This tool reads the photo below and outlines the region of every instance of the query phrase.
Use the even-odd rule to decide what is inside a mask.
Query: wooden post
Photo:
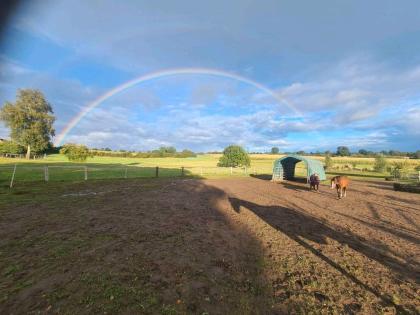
[[[88,178],[88,170],[86,165],[84,168],[84,179],[87,180]]]
[[[203,176],[203,168],[201,167],[200,171],[200,175]],[[420,171],[419,173],[419,181],[420,179]]]
[[[45,166],[44,169],[44,178],[47,183],[49,180],[49,171],[48,166]]]
[[[245,165],[244,170],[244,174],[247,174],[247,167]]]
[[[128,169],[126,166],[125,171],[124,178],[127,178],[127,173]]]
[[[233,169],[234,168],[230,167],[230,172],[231,176],[233,173]]]
[[[15,163],[14,168],[10,184],[10,188],[14,187],[13,186],[14,179],[17,165]]]
[[[181,176],[184,176],[184,168],[182,165],[181,170]]]
[[[160,167],[156,166],[155,177],[158,178],[159,174],[159,168]]]

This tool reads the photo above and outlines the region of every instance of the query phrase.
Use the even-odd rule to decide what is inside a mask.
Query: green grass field
[[[208,178],[214,177],[237,176],[248,176],[252,174],[271,174],[273,162],[282,155],[256,154],[251,155],[251,168],[226,168],[216,167],[220,154],[206,154],[191,158],[133,158],[95,157],[91,158],[85,163],[76,163],[68,162],[66,156],[55,154],[39,160],[32,160],[0,158],[0,182],[4,185],[10,181],[15,163],[17,166],[14,181],[18,183],[24,181],[44,181],[45,173],[44,167],[48,166],[49,181],[81,181],[85,179],[85,170],[87,166],[87,176],[89,180],[95,179],[122,178],[155,177],[157,167],[159,167],[159,177],[167,177],[182,176],[182,168],[184,168],[184,175]],[[383,178],[390,174],[373,172],[374,158],[333,157],[333,169],[327,174],[342,174],[367,179]],[[304,177],[306,173],[306,169],[304,163],[297,163],[296,175]],[[420,164],[419,160],[407,160],[414,174],[414,168]],[[403,159],[388,159],[389,164]],[[322,161],[324,157],[312,157]]]

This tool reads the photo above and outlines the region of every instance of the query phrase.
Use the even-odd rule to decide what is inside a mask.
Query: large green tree
[[[53,125],[55,119],[51,105],[47,101],[43,94],[39,90],[27,89],[22,89],[18,91],[15,103],[6,102],[0,111],[0,119],[4,121],[6,126],[10,128],[10,135],[13,140],[21,145],[23,145],[27,148],[26,157],[30,159],[31,149],[35,152],[40,152],[47,149],[52,137],[55,132]]]
[[[225,167],[251,166],[250,165],[250,160],[249,156],[245,150],[240,146],[236,145],[231,145],[227,147],[223,150],[223,155],[219,160],[218,166]]]
[[[349,148],[345,146],[339,146],[338,148],[337,146],[337,150],[336,154],[339,156],[350,156],[351,154]]]

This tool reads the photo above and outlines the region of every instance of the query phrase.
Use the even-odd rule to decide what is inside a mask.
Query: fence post
[[[159,175],[159,168],[160,167],[156,166],[155,177],[157,178]]]
[[[203,176],[203,169],[201,166],[200,171],[200,175]],[[419,173],[419,181],[420,179],[420,171]]]
[[[87,180],[88,178],[88,170],[86,165],[84,168],[84,179]]]
[[[14,187],[13,186],[14,179],[17,165],[15,163],[14,168],[10,184],[10,188]]]
[[[127,172],[128,168],[126,166],[125,171],[124,178],[127,178]]]
[[[182,165],[181,170],[181,176],[184,176],[184,168]]]
[[[49,171],[48,166],[45,166],[44,169],[44,178],[47,183],[49,180]]]
[[[233,173],[233,169],[234,168],[230,167],[230,172],[231,176]]]

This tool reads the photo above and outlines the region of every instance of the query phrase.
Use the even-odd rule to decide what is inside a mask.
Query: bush
[[[3,141],[1,142],[0,143],[0,153],[3,154],[9,153],[12,154],[21,154],[25,152],[25,148],[15,142],[11,141]]]
[[[196,154],[193,152],[189,150],[185,149],[183,151],[175,153],[175,157],[183,158],[192,157],[196,157]]]
[[[247,153],[241,146],[235,145],[231,145],[227,147],[223,150],[223,155],[219,160],[218,166],[225,167],[251,166],[250,165],[250,159]]]
[[[382,155],[377,155],[375,158],[374,169],[375,171],[380,172],[384,172],[387,168],[387,162],[384,156]]]
[[[65,144],[60,150],[60,154],[64,154],[69,160],[69,161],[82,162],[86,161],[88,157],[92,157],[93,156],[87,147],[83,145],[71,144]]]
[[[325,169],[327,170],[331,168],[333,164],[331,156],[329,154],[327,155],[326,155],[324,163],[325,163]]]
[[[394,162],[392,166],[391,173],[394,177],[399,179],[405,177],[407,174],[409,167],[407,161],[403,161],[405,162]]]

